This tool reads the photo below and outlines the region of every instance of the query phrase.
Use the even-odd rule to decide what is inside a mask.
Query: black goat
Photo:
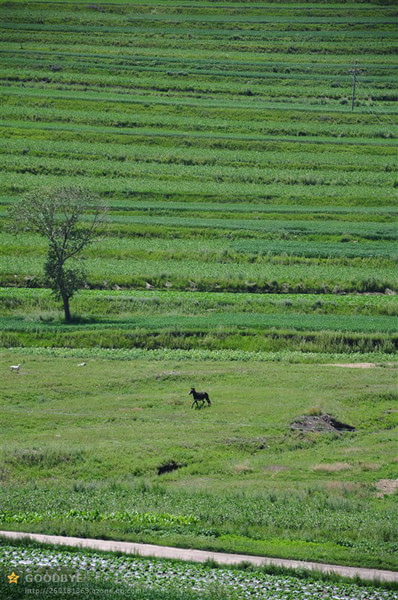
[[[207,400],[207,405],[210,406],[211,402],[207,392],[196,392],[195,388],[192,387],[189,393],[191,396],[192,394],[194,399],[191,407],[192,409],[195,404],[197,408],[201,408],[205,403]],[[200,406],[199,402],[201,402]]]

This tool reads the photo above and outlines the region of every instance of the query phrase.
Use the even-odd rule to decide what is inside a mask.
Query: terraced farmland
[[[0,525],[121,538],[394,568],[393,500],[379,484],[394,478],[393,436],[396,428],[395,357],[397,346],[397,171],[398,99],[396,23],[398,12],[394,2],[259,1],[103,0],[95,2],[1,1],[0,134],[0,344],[3,369],[22,363],[20,374],[8,372],[1,419],[8,436],[0,467]],[[33,187],[77,185],[98,193],[110,208],[101,239],[84,250],[87,286],[72,299],[73,322],[67,325],[44,280],[45,242],[35,234],[12,234],[9,207]],[[325,410],[351,423],[358,430],[345,436],[291,430],[292,421],[301,415],[314,416]],[[150,522],[81,522],[78,515],[96,510],[97,494],[103,515],[122,508],[135,514],[168,512],[172,531]],[[189,413],[188,392],[192,384],[208,389],[215,401],[211,409]],[[328,363],[378,363],[372,372],[341,367],[343,376]],[[355,103],[351,111],[352,69],[358,60]],[[291,584],[290,594],[303,599],[308,592]],[[76,360],[88,361],[89,369],[76,375]],[[27,503],[25,486],[31,479],[39,484],[31,487]],[[178,523],[180,515],[191,514],[193,521]],[[289,597],[276,588],[273,598]],[[289,497],[292,519],[285,519]]]
[[[87,249],[88,287],[193,291],[269,293],[390,293],[397,289],[396,167],[397,99],[394,24],[397,15],[393,5],[354,3],[303,3],[299,12],[292,3],[181,3],[169,0],[153,6],[147,2],[86,4],[4,3],[2,30],[1,129],[0,155],[2,164],[1,201],[0,282],[2,286],[44,286],[42,266],[45,245],[35,236],[14,237],[8,233],[7,207],[33,186],[80,184],[104,196],[111,210],[102,243]],[[355,106],[351,112],[351,71],[354,59],[360,60]],[[320,330],[323,321],[315,317],[311,324],[302,318],[299,329]]]

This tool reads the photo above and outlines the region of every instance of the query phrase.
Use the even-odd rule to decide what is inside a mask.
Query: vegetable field
[[[95,595],[101,599],[111,596],[127,599],[150,600],[188,600],[189,598],[207,600],[251,600],[265,597],[271,600],[299,599],[309,597],[319,600],[331,600],[335,598],[342,600],[350,600],[355,597],[364,600],[397,600],[398,592],[381,590],[376,587],[362,587],[354,583],[323,582],[310,577],[300,580],[291,576],[269,575],[259,570],[222,568],[209,564],[202,565],[186,564],[175,561],[149,560],[137,557],[119,557],[97,553],[80,551],[76,553],[61,549],[56,551],[29,546],[11,546],[7,545],[0,550],[0,567],[2,571],[12,564],[25,584],[25,589],[45,594],[47,585],[42,583],[43,578],[51,576],[58,582],[72,574],[80,576],[80,584],[75,587],[80,598],[90,599],[90,589],[95,589]],[[9,598],[23,598],[16,590],[11,590]],[[54,585],[55,590],[68,589],[59,583]],[[36,582],[32,579],[36,576]]]

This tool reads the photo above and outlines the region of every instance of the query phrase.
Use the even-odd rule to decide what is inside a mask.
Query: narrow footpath
[[[332,573],[351,578],[359,577],[360,579],[372,581],[383,581],[398,582],[398,572],[386,570],[344,566],[295,560],[236,554],[161,546],[140,543],[69,537],[9,531],[0,531],[0,544],[3,539],[14,540],[29,539],[36,542],[70,547],[85,548],[96,551],[115,552],[115,551],[139,556],[166,559],[176,559],[185,561],[200,562],[212,560],[222,565],[237,565],[243,562],[250,563],[255,566],[260,567],[270,565],[288,568],[312,570],[325,573]]]

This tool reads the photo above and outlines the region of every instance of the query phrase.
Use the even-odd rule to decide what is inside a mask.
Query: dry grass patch
[[[398,479],[380,479],[376,484],[376,486],[380,493],[378,495],[379,497],[385,495],[387,495],[395,493],[398,489]]]
[[[381,365],[379,365],[375,363],[364,362],[360,363],[340,363],[330,364],[328,363],[324,365],[327,366],[338,367],[349,368],[354,368],[367,369],[376,367]]]
[[[314,465],[312,468],[313,471],[318,471],[330,473],[338,472],[348,470],[352,468],[352,467],[353,466],[348,463],[344,462],[334,462],[336,463],[324,464]]]
[[[253,468],[248,465],[244,464],[238,464],[234,466],[234,472],[237,474],[246,474],[251,473],[253,472]]]
[[[359,467],[360,466],[362,470],[367,471],[376,470],[380,469],[382,465],[379,463],[367,462],[363,462],[365,463],[359,463]]]
[[[348,492],[352,492],[357,491],[364,487],[364,485],[360,483],[356,482],[357,483],[351,482],[344,482],[336,480],[331,480],[327,482],[325,486],[328,491],[332,492],[336,491],[341,492],[347,491]]]

